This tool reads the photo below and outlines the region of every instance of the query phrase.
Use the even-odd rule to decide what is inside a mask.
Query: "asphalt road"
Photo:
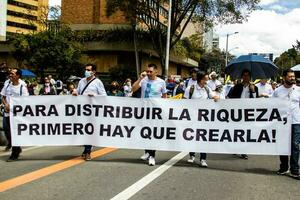
[[[143,154],[143,150],[131,150],[119,149],[95,158],[91,161],[82,162],[80,158],[75,159],[78,163],[41,177],[42,172],[36,170],[49,171],[65,161],[78,157],[82,151],[82,147],[42,147],[26,148],[23,152],[19,161],[10,163],[6,162],[8,155],[3,152],[4,147],[0,147],[0,190],[12,184],[11,188],[0,193],[0,200],[24,199],[28,200],[53,199],[90,199],[119,199],[146,200],[202,199],[220,199],[225,200],[260,199],[281,200],[291,199],[300,200],[300,181],[286,176],[279,176],[275,173],[279,164],[278,158],[274,156],[249,156],[249,160],[243,160],[234,155],[208,154],[208,168],[200,168],[198,164],[190,164],[186,162],[187,156],[179,152],[157,152],[156,166],[150,167],[145,162],[137,159]],[[30,181],[31,176],[37,176],[34,180]],[[98,152],[104,149],[94,148]]]

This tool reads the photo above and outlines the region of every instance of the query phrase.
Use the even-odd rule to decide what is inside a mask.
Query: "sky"
[[[226,35],[231,33],[238,32],[238,34],[230,35],[228,42],[228,49],[230,53],[237,56],[239,55],[251,53],[273,53],[275,57],[279,55],[296,44],[296,40],[300,40],[300,0],[261,0],[260,5],[262,9],[252,12],[247,21],[241,24],[221,25],[216,26],[215,31],[220,36],[220,49],[225,51],[226,43]],[[61,4],[61,0],[49,0],[49,5],[52,6]]]
[[[242,24],[221,25],[216,27],[216,32],[220,38],[220,46],[221,50],[226,49],[226,35],[236,32],[240,32],[238,34],[230,35],[228,41],[228,49],[230,53],[237,56],[239,55],[251,53],[273,53],[275,57],[279,56],[282,53],[292,47],[292,45],[296,44],[296,40],[300,40],[300,0],[262,0],[260,4],[262,9],[251,13],[247,21]]]

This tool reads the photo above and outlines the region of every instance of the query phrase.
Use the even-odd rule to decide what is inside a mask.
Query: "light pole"
[[[235,33],[226,34],[226,54],[225,63],[225,67],[227,67],[228,63],[228,38],[231,34],[232,35],[239,33],[240,32],[233,32]]]
[[[166,50],[165,65],[165,72],[164,77],[165,75],[165,79],[166,81],[168,77],[169,67],[169,59],[170,55],[169,57],[170,51],[170,45],[171,35],[170,37],[171,31],[171,25],[172,9],[172,0],[169,0],[169,6],[168,21],[167,38]]]

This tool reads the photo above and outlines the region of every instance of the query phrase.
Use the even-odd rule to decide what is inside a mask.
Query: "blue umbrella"
[[[235,78],[240,78],[243,70],[247,69],[251,71],[251,76],[254,81],[256,79],[267,78],[275,77],[278,71],[278,67],[273,63],[269,60],[264,58],[264,57],[257,55],[242,55],[228,64],[228,65],[225,69],[225,73],[230,75]]]
[[[300,72],[300,64],[297,65],[291,68],[293,71]]]
[[[22,73],[22,76],[27,77],[35,77],[36,76],[32,71],[25,69],[21,69]]]

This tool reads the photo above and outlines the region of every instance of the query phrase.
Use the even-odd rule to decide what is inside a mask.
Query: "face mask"
[[[90,71],[85,71],[85,77],[89,77],[92,76],[92,72]]]

